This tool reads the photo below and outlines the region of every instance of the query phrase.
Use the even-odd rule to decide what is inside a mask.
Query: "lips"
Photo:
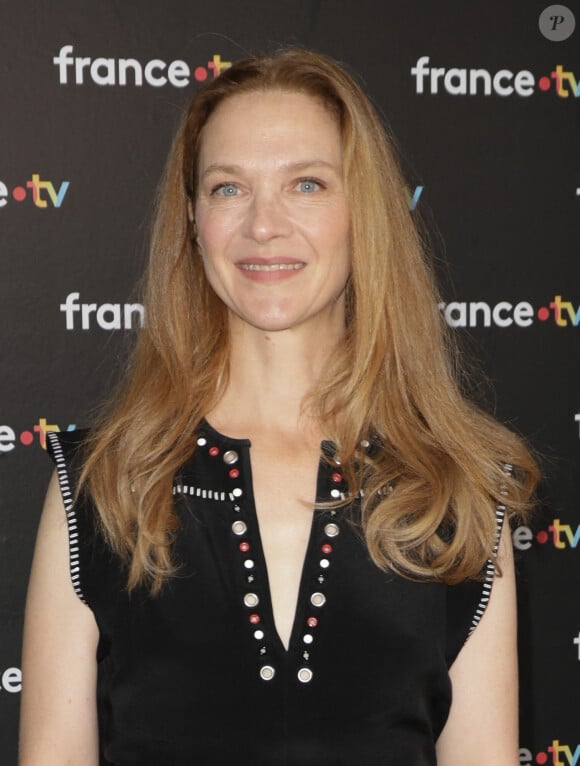
[[[238,264],[241,269],[245,271],[260,271],[265,272],[284,271],[282,270],[289,271],[298,270],[304,268],[305,264],[302,262],[293,262],[289,263],[242,263]]]

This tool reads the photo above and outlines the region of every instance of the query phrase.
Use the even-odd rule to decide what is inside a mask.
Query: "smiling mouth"
[[[305,263],[300,262],[285,264],[286,263],[263,264],[257,264],[253,263],[247,264],[240,264],[240,268],[247,271],[261,271],[268,272],[284,270],[299,270],[305,267]]]

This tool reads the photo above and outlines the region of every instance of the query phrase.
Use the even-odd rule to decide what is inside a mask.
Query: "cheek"
[[[308,235],[322,245],[327,244],[335,246],[344,243],[348,245],[350,237],[350,222],[347,207],[341,205],[336,207],[322,207],[309,210],[307,214],[301,217],[301,225],[303,230],[308,232]]]
[[[198,211],[195,218],[198,238],[198,242],[204,252],[212,257],[217,256],[224,255],[228,244],[232,236],[239,226],[238,217],[233,212],[219,211]]]

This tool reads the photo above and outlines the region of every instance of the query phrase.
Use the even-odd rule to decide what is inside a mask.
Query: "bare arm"
[[[81,602],[73,590],[69,570],[66,517],[55,473],[50,484],[38,532],[26,606],[23,651],[23,681],[20,730],[20,766],[98,766],[98,745],[96,703],[96,653],[98,630],[91,610]]]
[[[513,557],[509,528],[505,523],[499,553],[499,561],[504,576],[495,578],[489,603],[481,622],[460,652],[450,671],[453,688],[453,700],[449,718],[437,744],[437,766],[483,766],[492,763],[496,766],[518,766],[518,692],[515,583]]]

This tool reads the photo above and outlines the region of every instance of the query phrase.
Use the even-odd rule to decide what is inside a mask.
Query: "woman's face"
[[[194,213],[198,241],[207,278],[214,290],[228,308],[232,325],[241,322],[266,331],[279,331],[302,327],[324,330],[342,328],[344,324],[344,291],[350,268],[349,237],[349,210],[343,179],[341,136],[335,118],[318,100],[299,92],[266,91],[232,96],[218,107],[203,129],[200,146],[198,192]]]

